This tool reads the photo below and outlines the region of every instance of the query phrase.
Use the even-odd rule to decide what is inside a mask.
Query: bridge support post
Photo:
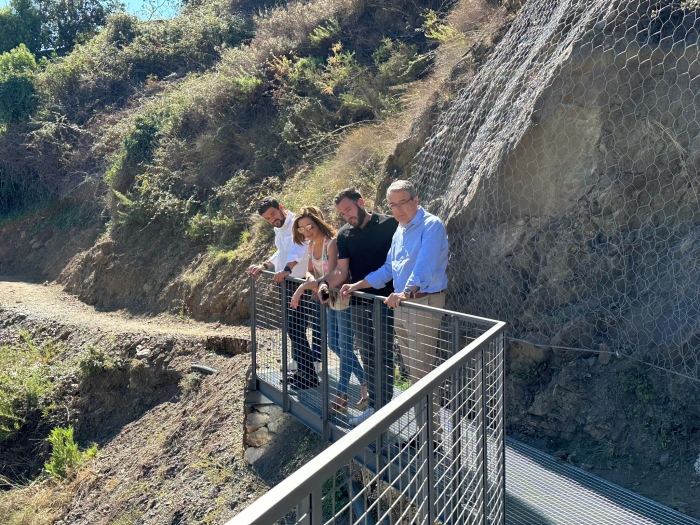
[[[249,380],[248,388],[250,391],[254,391],[258,390],[257,371],[257,351],[256,328],[256,280],[251,276],[250,283],[250,301],[251,323],[251,374]]]
[[[288,311],[287,288],[291,282],[286,280],[280,283],[281,291],[282,328],[282,339],[281,343],[282,359],[282,407],[283,412],[287,412],[290,410],[287,379],[288,369],[287,365],[288,361],[288,346],[287,342],[288,326]]]

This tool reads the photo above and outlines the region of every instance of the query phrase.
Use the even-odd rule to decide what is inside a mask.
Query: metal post
[[[451,471],[452,499],[451,497],[452,506],[449,510],[450,514],[453,512],[459,512],[459,508],[454,504],[460,500],[456,496],[460,489],[460,482],[459,475],[461,471],[462,461],[462,422],[463,414],[467,413],[464,409],[461,399],[463,390],[463,367],[461,367],[457,373],[451,379],[451,408],[452,430],[452,452]],[[452,343],[452,355],[455,355],[460,349],[460,340],[459,321],[455,315],[450,315],[450,323]]]
[[[321,486],[311,493],[311,519],[310,521],[311,525],[323,525],[322,494]]]
[[[385,362],[384,355],[384,346],[382,343],[382,320],[381,303],[379,299],[375,297],[373,301],[373,312],[372,316],[374,337],[375,368],[374,373],[374,383],[375,410],[379,410],[383,405],[383,395],[384,383],[383,378]],[[377,446],[381,446],[380,442]]]
[[[322,396],[321,402],[322,416],[322,437],[325,441],[330,439],[329,410],[329,392],[328,369],[328,337],[327,332],[328,328],[327,323],[327,306],[320,303],[320,332],[321,342],[322,376],[321,394]]]
[[[311,506],[310,495],[306,495],[297,505],[296,514],[296,525],[312,525],[311,520]]]
[[[506,392],[505,385],[505,354],[506,350],[505,343],[505,335],[502,331],[494,343],[498,345],[499,353],[499,360],[500,394],[499,398],[501,403],[500,433],[501,445],[501,507],[503,510],[501,518],[501,525],[505,525],[505,506],[506,484],[506,456],[505,433],[505,419],[506,401],[505,396]]]
[[[487,420],[487,409],[485,383],[484,349],[482,347],[477,355],[477,373],[480,377],[479,386],[479,392],[481,413],[480,430],[481,453],[482,459],[481,463],[482,479],[482,524],[487,525],[488,511],[488,476],[487,453],[487,434],[486,430]]]
[[[426,399],[427,406],[426,407],[427,424],[426,425],[428,437],[426,444],[427,446],[427,475],[425,479],[427,484],[427,493],[428,523],[435,523],[435,500],[434,481],[438,477],[434,475],[435,466],[434,457],[435,450],[433,422],[434,412],[432,398],[434,392],[428,392]]]
[[[290,408],[288,393],[287,374],[288,350],[287,345],[288,323],[288,312],[287,289],[288,282],[286,279],[280,284],[281,288],[282,329],[282,408],[283,412],[288,412]]]
[[[420,476],[416,476],[416,493],[419,494],[422,502],[419,506],[421,510],[421,518],[420,523],[429,523],[429,518],[430,506],[428,500],[429,489],[425,490],[431,477],[430,467],[427,456],[428,452],[428,448],[427,444],[431,440],[429,425],[426,420],[427,412],[427,407],[423,406],[427,398],[421,397],[417,406],[414,409],[416,413],[416,425],[417,427],[416,440],[417,453],[415,457],[419,463],[420,467]],[[417,490],[422,483],[422,490]],[[427,403],[430,404],[430,398]]]
[[[250,298],[251,326],[251,373],[248,386],[249,390],[253,391],[258,389],[257,378],[257,354],[256,327],[256,280],[251,275]]]

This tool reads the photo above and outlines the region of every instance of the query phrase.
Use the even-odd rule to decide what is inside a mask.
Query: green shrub
[[[36,342],[28,331],[20,329],[19,334],[20,343],[0,345],[0,442],[16,432],[21,426],[29,413],[40,409],[40,399],[49,397],[55,386],[51,378],[55,375],[51,370],[57,357],[64,353],[66,348],[63,343],[50,340],[45,341],[41,344]]]
[[[94,458],[99,448],[94,444],[82,453],[79,449],[77,444],[74,440],[74,430],[71,425],[67,428],[62,428],[58,427],[53,429],[48,439],[52,446],[52,452],[50,460],[45,463],[45,468],[54,478],[61,479],[65,479],[73,472],[80,467],[88,460]]]
[[[38,101],[34,84],[34,72],[37,66],[34,56],[23,43],[16,48],[0,55],[0,123],[6,123],[15,122],[26,118],[36,109]]]
[[[114,367],[114,361],[111,357],[107,355],[103,349],[92,344],[88,344],[80,355],[78,362],[78,366],[83,376],[87,377],[100,372],[108,370]]]
[[[329,43],[338,38],[341,32],[340,24],[336,18],[332,18],[326,22],[326,23],[315,28],[309,37],[312,44],[316,46],[321,46]]]
[[[180,16],[171,19],[155,21],[141,21],[124,13],[118,13],[110,17],[104,30],[94,38],[83,45],[77,46],[69,55],[52,61],[40,76],[40,84],[48,102],[47,107],[60,108],[71,120],[83,124],[97,111],[112,106],[121,107],[151,79],[160,79],[169,75],[182,76],[190,72],[201,72],[217,63],[224,48],[237,45],[250,34],[244,17],[230,12],[230,0],[219,0],[196,5],[186,6]]]

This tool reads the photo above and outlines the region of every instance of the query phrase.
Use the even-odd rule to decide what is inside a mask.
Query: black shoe
[[[303,390],[316,387],[319,385],[319,381],[318,377],[314,374],[297,374],[294,376],[289,378],[287,383],[289,387],[299,390]]]

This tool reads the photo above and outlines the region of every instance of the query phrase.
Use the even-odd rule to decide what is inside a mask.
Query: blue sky
[[[141,16],[145,13],[144,4],[149,4],[154,5],[171,3],[171,5],[176,2],[162,2],[157,0],[155,1],[147,2],[144,0],[120,0],[126,5],[126,11],[137,16]],[[174,10],[170,9],[162,12],[161,17],[166,16],[174,16]],[[0,0],[0,8],[8,6],[11,0]]]

